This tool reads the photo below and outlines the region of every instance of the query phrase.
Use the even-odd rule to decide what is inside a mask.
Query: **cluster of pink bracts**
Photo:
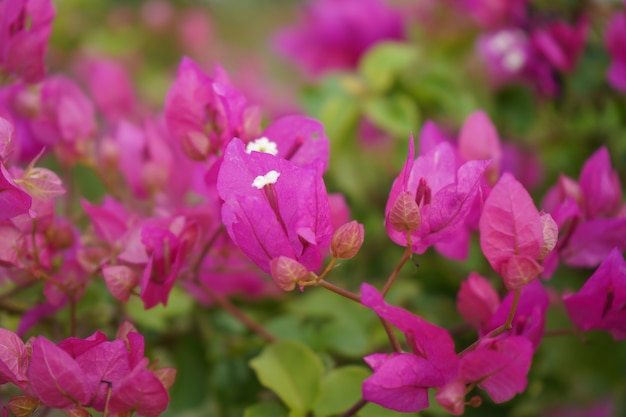
[[[112,295],[122,303],[139,294],[146,309],[166,303],[176,282],[202,302],[210,302],[210,292],[256,296],[276,293],[256,268],[270,275],[280,289],[289,290],[314,283],[327,255],[343,260],[354,256],[363,242],[363,226],[349,220],[348,209],[341,195],[328,195],[323,178],[329,159],[329,142],[320,123],[304,116],[280,117],[261,130],[260,113],[233,85],[219,65],[211,76],[190,59],[183,58],[161,114],[149,114],[136,99],[126,75],[116,63],[93,60],[84,63],[94,103],[70,78],[44,74],[44,56],[54,14],[50,0],[18,0],[0,4],[0,273],[19,287],[43,280],[45,301],[24,314],[17,333],[21,336],[43,317],[79,300],[90,282],[102,276]],[[363,283],[360,302],[403,332],[411,352],[377,353],[364,358],[375,372],[363,384],[364,399],[398,411],[418,411],[428,406],[428,389],[437,389],[436,400],[452,414],[461,415],[466,405],[478,406],[481,398],[465,396],[477,385],[500,403],[525,390],[532,356],[541,342],[549,299],[538,277],[548,278],[561,261],[571,266],[599,267],[579,292],[562,296],[568,313],[578,329],[605,329],[617,339],[626,338],[626,263],[621,254],[626,248],[626,210],[622,201],[621,186],[605,148],[598,150],[583,167],[579,181],[563,176],[547,196],[540,212],[503,157],[505,152],[487,115],[479,111],[469,116],[456,139],[445,136],[433,122],[423,125],[417,159],[411,139],[407,160],[391,189],[385,213],[387,232],[393,241],[421,255],[429,246],[453,260],[467,257],[470,234],[478,230],[483,253],[510,292],[502,301],[486,279],[473,273],[461,286],[457,302],[461,315],[476,328],[480,337],[474,345],[457,354],[449,332],[386,302],[377,289]],[[87,415],[86,407],[121,417],[131,412],[150,417],[159,415],[167,406],[173,370],[150,368],[143,354],[143,337],[126,324],[112,342],[99,332],[86,339],[70,338],[55,344],[40,336],[24,344],[18,335],[0,328],[0,383],[14,383],[25,395],[13,398],[9,406],[34,409],[40,404],[66,410],[72,416]],[[39,156],[52,151],[66,173],[75,165],[86,165],[98,173],[109,194],[99,206],[82,199],[81,206],[89,225],[81,229],[53,207],[67,191],[59,175],[37,165]],[[574,64],[560,61],[562,45],[577,44],[586,31],[555,24],[533,34],[534,44],[556,68],[566,70]],[[607,36],[615,61],[610,78],[619,87],[623,74],[624,44],[614,40],[614,32],[623,31],[623,16],[617,16]],[[389,14],[387,32],[359,42],[362,50],[380,38],[398,38],[397,16]],[[491,51],[517,39],[500,31],[485,47]],[[300,34],[297,42],[284,42],[286,48],[302,44],[302,52],[310,39]],[[514,309],[510,330],[498,331]],[[319,72],[324,65],[314,57],[311,72]],[[103,90],[99,79],[116,80]],[[70,198],[64,203],[67,214],[74,209]],[[341,36],[340,25],[331,27],[333,36]],[[323,19],[323,7],[309,12]],[[347,7],[346,12],[358,15],[358,10]],[[577,53],[566,55],[575,62]]]

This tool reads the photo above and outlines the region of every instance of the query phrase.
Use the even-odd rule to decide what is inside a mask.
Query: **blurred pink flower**
[[[607,77],[610,84],[616,89],[622,92],[626,93],[626,41],[623,40],[626,39],[626,11],[622,11],[614,15],[609,22],[606,28],[605,35],[605,43],[612,60],[610,68],[608,70]]]
[[[403,23],[400,13],[385,4],[383,0],[314,0],[305,5],[298,25],[281,30],[276,36],[274,43],[276,49],[294,62],[310,75],[315,76],[329,70],[346,69],[354,68],[365,51],[376,43],[385,40],[398,40],[403,38]]]

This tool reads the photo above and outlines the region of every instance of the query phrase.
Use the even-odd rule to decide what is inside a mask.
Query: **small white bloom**
[[[257,187],[255,188],[261,189],[265,186],[269,184],[274,184],[277,180],[280,175],[280,173],[274,170],[270,171],[266,174],[262,176],[257,176],[254,180],[252,184],[252,186]]]
[[[259,152],[268,153],[275,156],[278,152],[277,143],[270,141],[267,137],[262,137],[250,142],[246,146],[246,151],[249,155],[253,151]]]

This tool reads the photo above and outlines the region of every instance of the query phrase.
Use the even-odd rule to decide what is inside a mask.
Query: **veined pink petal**
[[[503,339],[486,339],[480,343],[478,348],[465,354],[461,359],[460,366],[460,374],[467,383],[478,382],[478,386],[487,391],[494,402],[499,403],[507,401],[517,394],[523,392],[527,385],[527,375],[530,367],[533,351],[530,341],[523,337],[513,336]]]
[[[494,270],[503,275],[505,274],[505,265],[512,256],[519,255],[527,256],[533,259],[539,259],[543,240],[542,225],[540,216],[530,196],[520,183],[509,174],[505,173],[491,191],[485,203],[479,225],[481,249]]]
[[[415,412],[429,407],[428,388],[443,385],[444,378],[436,367],[427,360],[412,354],[396,354],[385,362],[368,378],[363,382],[362,391],[364,399],[392,410],[403,412]]]
[[[85,384],[85,375],[83,371],[73,358],[62,349],[40,336],[34,341],[29,370],[29,378],[32,390],[45,405],[56,408],[65,408],[76,403],[85,404],[89,399]]]

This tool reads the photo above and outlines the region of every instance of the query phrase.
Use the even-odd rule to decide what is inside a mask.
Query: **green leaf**
[[[308,347],[298,342],[286,340],[280,341],[265,348],[259,356],[250,361],[250,365],[255,371],[262,385],[274,391],[281,399],[295,414],[304,414],[312,409],[319,394],[324,369],[320,358]]]
[[[396,42],[381,42],[369,50],[359,63],[359,72],[372,91],[378,93],[382,93],[386,91],[391,87],[396,76],[414,62],[419,54],[414,45]]]
[[[371,373],[368,369],[358,366],[347,366],[330,371],[324,378],[321,394],[314,409],[315,417],[324,417],[345,412],[357,402],[362,397],[361,388],[362,383]]]
[[[275,402],[264,402],[248,407],[244,412],[243,417],[283,417],[287,416],[288,412],[283,405]]]
[[[378,127],[396,136],[405,137],[418,128],[419,114],[419,110],[415,102],[408,95],[402,94],[394,94],[386,97],[378,97],[367,100],[364,104],[364,112],[373,123]]]

